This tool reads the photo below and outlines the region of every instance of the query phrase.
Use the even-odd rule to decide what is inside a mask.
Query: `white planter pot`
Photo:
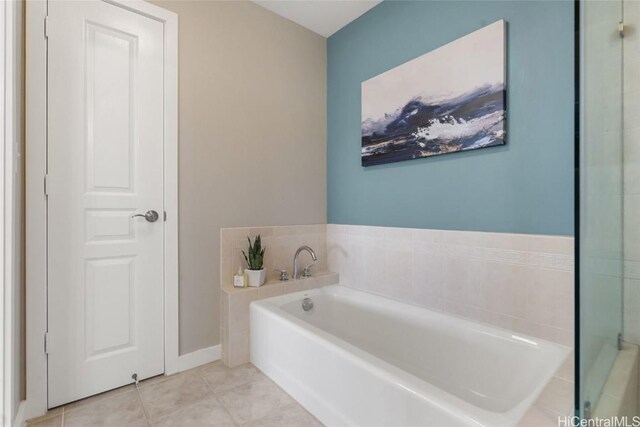
[[[245,270],[248,276],[248,286],[253,287],[258,287],[263,285],[265,281],[266,275],[265,269],[264,268],[260,270],[248,270],[250,269]]]

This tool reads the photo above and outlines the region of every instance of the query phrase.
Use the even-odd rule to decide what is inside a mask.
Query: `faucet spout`
[[[298,267],[297,263],[299,254],[303,251],[307,251],[311,256],[313,261],[317,261],[317,257],[313,249],[306,245],[304,246],[299,247],[295,253],[293,263],[293,277],[294,279],[298,279],[300,278],[300,274],[298,272]]]

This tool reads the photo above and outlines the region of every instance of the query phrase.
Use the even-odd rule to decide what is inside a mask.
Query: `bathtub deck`
[[[318,421],[279,387],[250,363],[231,369],[219,361],[168,377],[160,376],[141,382],[138,391],[133,384],[54,409],[43,417],[27,422],[27,427],[92,426],[216,426],[220,427],[243,426],[319,427],[323,425]]]
[[[558,427],[558,417],[573,416],[574,396],[574,356],[573,351],[567,358],[561,367],[558,369],[534,404],[524,416],[517,427]]]

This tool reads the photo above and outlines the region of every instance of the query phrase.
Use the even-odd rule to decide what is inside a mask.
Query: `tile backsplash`
[[[247,237],[254,239],[257,235],[261,236],[262,246],[266,248],[264,262],[268,281],[277,277],[274,269],[286,269],[291,277],[292,273],[293,256],[298,247],[308,245],[315,251],[318,259],[315,263],[314,273],[326,271],[327,261],[326,224],[303,225],[260,227],[226,228],[221,229],[221,254],[220,283],[221,287],[232,285],[233,275],[239,267],[246,268],[246,264],[242,252],[247,250],[248,244]],[[313,262],[308,253],[302,252],[299,257],[300,268],[309,265]]]
[[[364,226],[318,224],[289,226],[232,228],[221,230],[221,288],[231,287],[233,273],[245,265],[241,251],[247,247],[247,236],[253,238],[260,233],[266,248],[265,266],[268,280],[276,280],[275,268],[292,271],[293,254],[299,246],[308,245],[317,252],[316,273],[328,271],[339,273],[340,284],[497,326],[573,347],[574,327],[574,266],[572,237]],[[312,263],[309,255],[302,252],[300,266]]]
[[[328,270],[339,273],[342,285],[380,294],[410,303],[424,306],[567,345],[573,347],[574,304],[573,237],[378,227],[329,224],[327,230]]]

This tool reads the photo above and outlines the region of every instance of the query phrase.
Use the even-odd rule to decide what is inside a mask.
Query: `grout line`
[[[233,387],[226,389],[222,390],[218,393],[212,386],[203,376],[199,374],[200,377],[205,383],[211,391],[217,400],[224,406],[223,402],[220,399],[219,393],[224,393],[235,389],[253,382],[256,382],[252,380],[247,380],[244,382]],[[231,370],[235,368],[227,368]]]
[[[65,423],[65,407],[62,408],[61,421],[61,427],[64,427]]]
[[[230,411],[215,392],[212,389],[213,395],[213,396],[220,406],[227,414],[229,418],[234,426],[239,426],[240,424],[238,421],[237,423]]]
[[[235,418],[231,413],[231,412],[225,403],[219,398],[217,394],[214,394],[215,398],[217,399],[221,406],[226,412],[229,416],[235,426],[238,426],[242,424],[238,420],[237,422]],[[228,389],[231,390],[233,389]]]
[[[204,381],[205,385],[211,392],[211,394],[207,394],[191,402],[180,405],[173,411],[164,414],[158,418],[158,420],[167,417],[172,414],[184,407],[187,407],[195,404],[212,397],[218,398],[217,397],[209,385],[196,370],[200,367],[196,367],[187,371],[183,371],[175,375],[185,374],[190,375],[194,375]],[[144,403],[140,389],[136,386],[143,409],[149,425],[152,426],[154,421],[153,420]],[[166,380],[162,380],[157,383],[163,382]]]
[[[138,383],[140,388],[147,387],[151,385],[158,384],[168,380],[172,378],[177,375],[181,374],[183,372],[177,372],[175,373],[170,375],[166,375],[163,373],[159,375],[149,378],[142,380]],[[136,385],[136,388],[138,388],[138,385]],[[152,380],[154,381],[149,381]]]
[[[214,396],[219,403],[221,407],[225,410],[231,419],[234,426],[240,426],[244,423],[236,420],[227,406],[222,400],[219,395],[207,381],[204,377],[201,376],[205,383],[210,387],[212,391]],[[228,389],[220,391],[220,393],[225,393],[254,382],[254,380],[249,379],[244,382]],[[248,423],[256,422],[267,416],[265,416],[255,420],[249,421]],[[229,370],[233,370],[235,368],[228,368]],[[261,374],[263,372],[256,368]]]
[[[558,380],[568,384],[571,385],[573,384],[573,381],[568,380],[561,377],[557,377],[554,372],[554,375],[552,375],[552,378],[554,378]],[[548,383],[547,384],[548,386]]]
[[[202,374],[198,371],[197,374],[200,378],[204,382],[207,387],[216,398],[217,398],[217,395],[214,389],[213,388]]]
[[[191,402],[180,405],[174,410],[170,412],[159,417],[158,420],[161,420],[172,415],[181,409],[188,408],[208,399],[214,399],[219,405],[228,415],[234,425],[238,425],[233,418],[228,410],[206,381],[201,377],[205,382],[207,386],[211,391],[211,394],[207,394]],[[149,416],[149,425],[152,426],[153,424]]]
[[[62,413],[63,407],[62,409],[61,407],[60,412],[52,413],[45,413],[44,415],[36,417],[31,418],[27,420],[25,420],[25,425],[28,426],[29,424],[40,423],[46,420],[60,416]]]

